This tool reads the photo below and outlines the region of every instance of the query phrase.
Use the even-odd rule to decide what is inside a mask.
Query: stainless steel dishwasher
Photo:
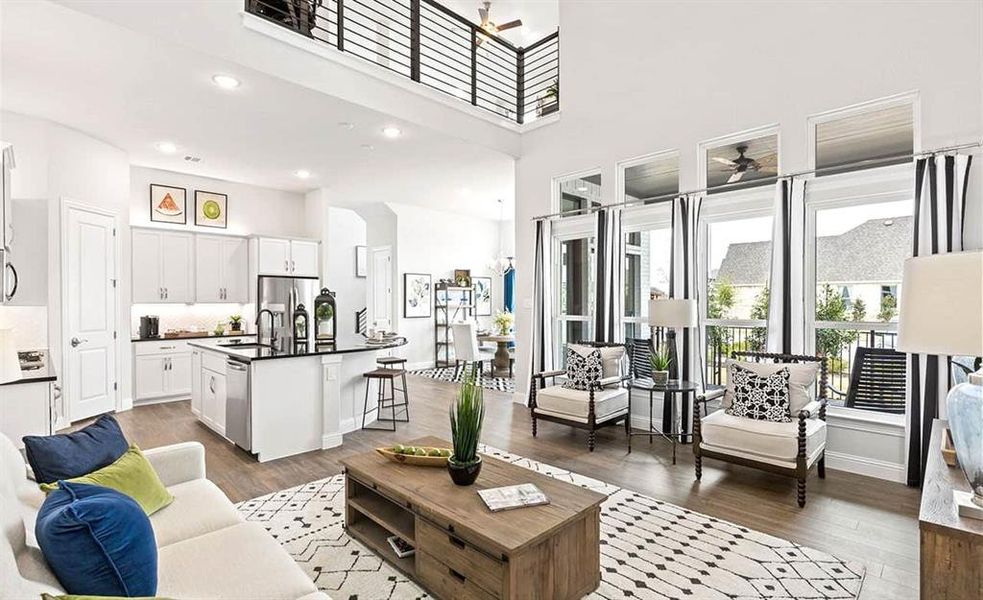
[[[251,426],[251,385],[249,364],[230,359],[226,361],[227,373],[226,400],[226,419],[225,430],[226,436],[238,446],[251,452],[252,431]]]

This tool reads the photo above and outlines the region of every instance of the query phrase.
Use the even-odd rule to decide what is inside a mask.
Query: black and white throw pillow
[[[791,422],[789,403],[789,385],[790,373],[788,368],[783,368],[773,374],[762,376],[733,363],[730,370],[734,392],[733,401],[727,413],[739,417],[776,422]]]
[[[573,348],[568,347],[566,351],[566,381],[562,384],[564,388],[583,391],[588,391],[592,383],[602,379],[602,361],[600,349],[592,349],[588,352],[582,353]]]

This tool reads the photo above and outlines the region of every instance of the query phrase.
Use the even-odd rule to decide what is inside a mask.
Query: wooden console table
[[[599,518],[603,495],[484,455],[481,474],[475,484],[464,488],[454,485],[445,469],[399,465],[372,451],[343,460],[346,477],[346,530],[353,536],[439,599],[579,599],[600,585]],[[493,513],[484,505],[476,490],[522,483],[535,483],[550,499],[550,504]],[[386,538],[394,534],[415,545],[416,555],[399,559],[390,547]],[[429,437],[408,442],[416,446],[451,447],[447,441]]]
[[[936,419],[933,424],[922,494],[919,519],[920,539],[920,597],[924,600],[978,600],[983,598],[983,520],[960,517],[952,495],[952,490],[969,491],[969,486],[959,467],[950,467],[944,461],[940,451],[943,432],[948,422]]]

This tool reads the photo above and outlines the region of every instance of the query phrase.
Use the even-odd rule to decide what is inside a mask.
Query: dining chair
[[[453,336],[453,344],[455,360],[455,380],[459,374],[462,365],[466,367],[468,363],[477,363],[480,375],[484,375],[484,361],[491,361],[494,357],[494,351],[479,346],[474,322],[468,321],[467,322],[453,323],[451,327]]]

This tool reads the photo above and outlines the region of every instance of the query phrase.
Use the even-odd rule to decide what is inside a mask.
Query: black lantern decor
[[[316,343],[333,343],[336,339],[337,327],[335,293],[326,288],[322,288],[319,295],[315,299],[314,309],[315,331],[315,337]]]
[[[309,319],[307,311],[303,304],[298,304],[293,315],[293,335],[295,344],[306,344],[308,340],[308,323]]]

